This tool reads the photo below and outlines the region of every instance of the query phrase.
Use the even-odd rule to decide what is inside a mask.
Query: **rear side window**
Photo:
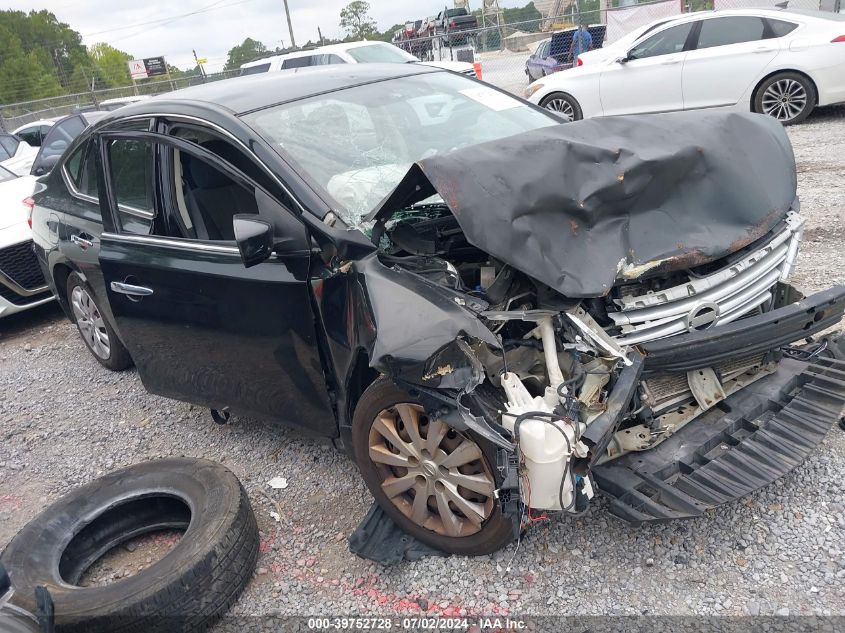
[[[94,198],[98,198],[98,189],[96,172],[95,151],[95,145],[89,140],[81,145],[65,163],[64,167],[67,175],[78,193]]]
[[[146,142],[128,139],[117,139],[109,143],[108,150],[109,163],[114,194],[118,207],[120,227],[124,232],[149,235],[154,215],[153,146]]]
[[[257,74],[269,71],[271,65],[268,61],[268,63],[256,65],[244,68],[241,69],[240,74],[242,76]]]
[[[636,46],[630,51],[628,57],[633,60],[678,53],[683,51],[687,40],[693,25],[692,23],[686,23],[671,27],[653,35]]]
[[[313,56],[303,56],[284,60],[282,67],[283,69],[287,69],[305,67],[311,66],[312,62]]]
[[[771,33],[771,37],[780,38],[790,33],[796,29],[798,24],[782,20],[767,18],[767,20]]]
[[[697,49],[701,49],[762,40],[765,36],[765,24],[762,18],[751,16],[737,16],[735,17],[715,18],[702,21],[698,40]]]

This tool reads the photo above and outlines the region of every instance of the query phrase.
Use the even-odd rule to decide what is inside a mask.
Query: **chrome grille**
[[[620,311],[608,314],[620,331],[616,338],[618,343],[628,345],[645,342],[728,323],[737,319],[766,303],[772,297],[771,290],[777,281],[785,279],[790,273],[797,255],[804,218],[791,211],[786,218],[785,227],[775,235],[769,243],[735,262],[705,277],[689,279],[686,283],[667,289],[644,294],[623,296],[615,302]]]

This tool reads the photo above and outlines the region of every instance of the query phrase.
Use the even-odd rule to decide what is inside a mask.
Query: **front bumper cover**
[[[671,337],[643,344],[641,348],[646,357],[644,373],[665,372],[683,372],[704,367],[711,367],[726,359],[738,356],[749,356],[778,348],[835,325],[841,320],[845,311],[845,286],[840,285],[768,312],[709,329]]]
[[[699,516],[706,510],[733,501],[769,484],[798,466],[823,439],[832,425],[840,420],[845,410],[845,361],[818,357],[811,363],[787,359],[782,360],[776,372],[729,396],[722,407],[712,409],[651,450],[630,453],[592,470],[599,489],[611,498],[609,512],[631,523],[658,522]]]

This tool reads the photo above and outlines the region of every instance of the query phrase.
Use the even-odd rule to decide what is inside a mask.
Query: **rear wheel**
[[[93,293],[90,288],[77,273],[73,273],[68,277],[67,286],[67,295],[73,316],[82,340],[99,363],[112,371],[118,371],[128,368],[132,363],[131,357],[104,316],[96,302]]]
[[[797,73],[786,72],[774,75],[763,82],[758,88],[755,94],[754,105],[754,111],[771,116],[785,125],[800,123],[806,119],[815,107],[816,101],[815,89],[807,78]]]
[[[495,450],[470,434],[455,431],[441,421],[428,419],[423,407],[410,395],[385,379],[379,379],[365,391],[356,408],[353,423],[354,453],[366,484],[383,510],[405,531],[426,544],[450,553],[469,555],[482,555],[498,550],[512,540],[512,524],[503,514],[494,494],[497,484],[494,467]]]
[[[579,104],[572,96],[565,93],[558,92],[550,94],[540,102],[540,106],[554,112],[566,122],[576,121],[583,119],[583,114]]]

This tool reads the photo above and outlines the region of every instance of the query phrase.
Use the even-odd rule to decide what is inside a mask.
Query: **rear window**
[[[269,71],[271,65],[268,61],[268,63],[256,65],[244,68],[241,69],[240,74],[242,76],[257,74]]]
[[[391,45],[382,45],[375,44],[351,48],[346,51],[357,63],[405,63],[411,61],[417,61],[415,57]]]
[[[785,36],[797,28],[797,24],[790,22],[768,18],[767,21],[772,32],[772,36],[776,38]]]
[[[466,9],[462,8],[456,9],[448,9],[446,12],[446,17],[455,17],[464,16],[468,15]]]
[[[15,156],[19,144],[19,140],[13,136],[7,135],[0,137],[0,146],[2,146],[6,153],[11,157]]]

